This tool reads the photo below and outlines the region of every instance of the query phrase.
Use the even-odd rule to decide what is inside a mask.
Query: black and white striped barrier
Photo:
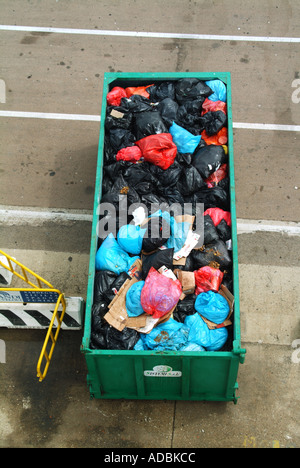
[[[4,297],[4,293],[0,290],[0,327],[8,328],[37,329],[44,329],[49,327],[55,307],[56,303],[44,303],[46,302],[35,303],[22,301],[22,303],[7,301],[8,297]],[[62,323],[61,329],[70,330],[78,330],[82,329],[84,309],[84,300],[80,297],[66,297],[66,309]],[[53,327],[56,328],[57,324],[55,319]],[[11,291],[7,292],[11,295]],[[11,300],[16,298],[11,297]]]

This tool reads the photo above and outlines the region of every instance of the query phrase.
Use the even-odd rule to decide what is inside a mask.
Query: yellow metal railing
[[[66,308],[66,304],[64,294],[59,290],[54,288],[51,283],[48,282],[12,257],[0,249],[0,255],[5,257],[8,263],[8,265],[4,263],[0,260],[0,266],[11,272],[16,277],[26,282],[32,288],[13,288],[1,287],[0,291],[26,291],[51,292],[56,293],[58,297],[52,317],[37,365],[37,376],[40,382],[45,378],[49,367],[64,316]],[[51,338],[50,349],[46,350],[49,348],[49,341]],[[53,329],[56,324],[55,334]],[[42,365],[44,366],[43,372],[41,369]]]

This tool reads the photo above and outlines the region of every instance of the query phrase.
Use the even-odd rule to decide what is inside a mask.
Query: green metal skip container
[[[225,72],[215,73],[105,73],[104,78],[97,166],[89,270],[85,320],[81,351],[85,357],[88,371],[87,382],[91,398],[107,399],[190,400],[231,401],[237,403],[238,397],[236,393],[238,388],[237,378],[240,363],[244,362],[246,350],[241,347],[237,236],[233,142],[231,88],[230,73]],[[115,86],[127,87],[157,84],[166,81],[177,80],[187,77],[197,78],[204,81],[218,79],[224,82],[227,88],[228,143],[232,233],[233,281],[234,305],[232,350],[211,352],[143,351],[96,350],[90,348],[90,342],[95,271],[95,259],[98,242],[97,234],[98,210],[101,197],[105,125],[106,111],[106,95]]]

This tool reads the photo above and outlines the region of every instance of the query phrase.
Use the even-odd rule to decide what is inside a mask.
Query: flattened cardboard
[[[120,289],[118,293],[111,302],[108,307],[109,311],[104,315],[104,319],[112,326],[121,332],[125,328],[128,317],[125,302],[126,304],[126,294],[128,290],[132,285],[138,281],[138,279],[134,277],[126,280]]]

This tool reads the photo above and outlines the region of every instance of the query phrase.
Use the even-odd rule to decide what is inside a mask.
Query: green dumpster
[[[104,79],[96,177],[93,219],[91,241],[87,296],[84,329],[81,350],[85,357],[88,372],[87,383],[91,398],[104,399],[195,400],[226,401],[237,402],[238,397],[236,393],[238,386],[237,380],[239,364],[244,362],[246,350],[241,347],[237,236],[233,142],[231,88],[230,73],[105,73]],[[104,140],[107,94],[114,86],[127,87],[144,86],[187,77],[193,77],[204,81],[218,79],[226,83],[227,93],[228,140],[230,191],[230,200],[232,227],[233,285],[234,299],[233,334],[231,351],[200,352],[115,350],[92,349],[90,345],[91,325],[91,314],[93,302],[95,271],[95,259],[98,243],[97,233],[98,209],[101,197]]]

